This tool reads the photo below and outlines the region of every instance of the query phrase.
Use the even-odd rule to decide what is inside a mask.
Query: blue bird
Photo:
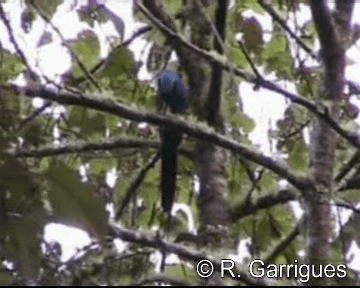
[[[181,141],[182,136],[181,132],[177,131],[172,128],[163,128],[162,130],[161,157],[162,161],[161,166],[161,183],[162,205],[163,210],[167,213],[171,213],[172,206],[174,201],[176,186],[177,162],[177,148]],[[171,112],[176,113],[184,112],[189,104],[189,95],[186,87],[178,73],[168,69],[164,69],[160,74],[158,81],[158,95],[165,104],[165,105],[170,107]]]
[[[160,74],[158,81],[158,93],[160,97],[166,105],[170,107],[171,112],[176,113],[182,112],[188,107],[189,103],[189,97],[187,89],[184,83],[178,73],[168,69],[164,69]]]

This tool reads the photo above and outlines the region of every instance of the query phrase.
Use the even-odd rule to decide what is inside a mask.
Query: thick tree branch
[[[235,222],[245,217],[256,214],[259,210],[260,211],[264,209],[269,209],[275,206],[282,204],[286,204],[290,201],[294,201],[298,200],[300,195],[293,190],[288,190],[284,189],[279,191],[275,194],[271,194],[259,197],[253,200],[246,199],[234,207],[232,211],[231,217],[233,222]],[[360,210],[353,206],[353,205],[342,202],[337,201],[334,205],[338,207],[345,208],[352,211],[356,213],[360,213]],[[357,188],[360,188],[359,184]]]
[[[141,244],[142,245],[158,249],[164,249],[168,253],[173,253],[187,260],[198,262],[205,259],[212,259],[203,252],[193,251],[181,245],[164,241],[158,237],[154,237],[146,235],[140,232],[130,230],[113,225],[109,226],[110,232],[113,237],[117,237],[124,241]],[[264,280],[259,278],[257,279],[250,276],[245,272],[238,269],[231,270],[237,275],[241,276],[236,279],[248,285],[255,286],[262,285],[270,285]],[[220,272],[221,264],[218,260],[211,260],[215,270]],[[224,273],[225,275],[230,276],[230,273]]]
[[[324,121],[319,116],[312,120],[312,127],[310,143],[310,155],[311,161],[310,172],[312,176],[317,181],[316,189],[308,191],[311,193],[304,193],[305,221],[304,230],[307,241],[306,250],[307,262],[316,265],[322,265],[329,263],[331,252],[331,240],[334,235],[334,231],[331,208],[333,184],[333,172],[335,161],[335,154],[336,150],[337,136]],[[310,6],[313,19],[320,43],[321,49],[322,68],[323,68],[319,91],[317,98],[319,102],[326,102],[328,107],[328,112],[332,119],[340,119],[340,105],[344,91],[345,51],[345,43],[342,39],[342,34],[347,34],[348,32],[337,24],[329,7],[327,1],[321,0],[310,0]],[[310,285],[322,285],[330,283],[329,279],[321,279],[311,276],[309,282]]]
[[[140,122],[142,121],[157,125],[168,127],[172,127],[191,136],[214,144],[222,147],[240,155],[271,170],[276,174],[285,179],[300,190],[307,189],[311,184],[307,178],[295,174],[287,167],[271,158],[266,156],[259,152],[253,150],[247,146],[237,142],[211,130],[203,125],[191,125],[186,121],[177,119],[174,117],[168,117],[144,111],[140,111],[115,101],[115,100],[102,97],[91,96],[86,94],[76,94],[68,92],[58,93],[47,88],[41,87],[37,88],[31,87],[21,87],[9,84],[7,85],[0,85],[0,89],[11,91],[19,95],[24,95],[31,98],[39,97],[43,99],[49,100],[68,105],[76,105],[86,107],[116,115],[121,117]]]
[[[331,57],[334,53],[339,52],[338,49],[334,49],[339,46],[338,37],[337,39],[336,30],[335,24],[333,18],[329,9],[327,6],[327,2],[323,0],[319,1],[311,1],[311,8],[314,20],[321,45],[322,53],[322,57],[325,63],[331,61]]]
[[[351,19],[354,7],[355,1],[356,0],[348,0],[344,1],[340,0],[335,1],[336,7],[335,19],[337,23],[345,33],[349,32],[351,28]]]

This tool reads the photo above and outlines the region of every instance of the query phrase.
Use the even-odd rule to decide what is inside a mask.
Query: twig
[[[19,131],[21,130],[28,124],[43,112],[49,107],[53,104],[50,102],[48,102],[46,103],[40,107],[36,109],[33,113],[20,122],[20,123],[17,129]]]
[[[279,255],[283,252],[288,245],[290,245],[293,240],[300,234],[300,230],[298,225],[293,228],[293,229],[290,233],[277,244],[263,260],[266,265],[274,262]]]
[[[341,202],[337,202],[334,204],[338,207],[344,208],[352,211],[355,213],[360,214],[360,209],[357,208],[350,204]]]
[[[260,73],[258,69],[257,69],[255,64],[252,60],[248,52],[242,42],[243,41],[237,40],[237,42],[239,46],[241,51],[244,55],[246,59],[249,64],[255,75],[259,80],[263,78]]]
[[[102,91],[99,85],[85,66],[76,54],[67,43],[66,40],[59,30],[51,21],[48,17],[48,16],[44,14],[41,10],[34,2],[35,1],[31,1],[30,3],[39,14],[42,19],[48,24],[52,27],[52,28],[58,35],[62,42],[62,46],[63,44],[68,50],[71,55],[80,68],[89,80],[95,87],[98,91]]]
[[[355,167],[359,162],[360,158],[360,151],[356,151],[347,163],[344,165],[336,176],[334,180],[337,184],[338,183]]]
[[[7,19],[5,11],[3,9],[2,4],[0,4],[0,17],[4,24],[6,28],[7,32],[9,36],[10,41],[13,45],[17,54],[18,54],[24,64],[29,72],[29,75],[33,81],[36,81],[37,77],[35,71],[34,73],[28,62],[25,55],[21,49],[20,48],[14,36],[12,28],[8,19]]]
[[[136,193],[137,189],[140,185],[144,179],[147,173],[150,169],[154,167],[155,163],[160,159],[160,152],[157,152],[155,156],[150,160],[146,166],[142,168],[137,176],[131,183],[124,196],[122,201],[119,206],[118,212],[116,213],[115,220],[119,220],[124,210],[128,204],[132,196]]]
[[[128,46],[130,44],[138,37],[148,32],[153,29],[153,27],[148,25],[147,26],[141,27],[130,36],[129,39],[125,40],[125,41],[118,45],[118,47]]]
[[[263,0],[258,0],[258,2],[262,7],[265,11],[267,11],[272,18],[277,22],[278,22],[281,27],[290,35],[290,37],[294,39],[296,43],[314,59],[317,59],[317,55],[290,29],[285,20],[281,18],[281,17],[275,10],[267,1]]]
[[[124,46],[128,46],[130,44],[138,37],[146,33],[152,29],[152,27],[150,26],[145,26],[140,28],[136,31],[134,33],[131,37],[120,44],[114,47],[116,48],[112,49],[115,50],[119,48]],[[104,59],[102,59],[90,69],[90,73],[93,74],[94,74],[106,64],[107,60],[106,58]],[[75,80],[76,83],[81,83],[85,79],[87,78],[81,77],[80,77],[76,79]]]

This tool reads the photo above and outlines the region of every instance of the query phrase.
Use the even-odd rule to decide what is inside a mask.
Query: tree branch
[[[226,137],[203,125],[191,125],[186,121],[177,119],[174,117],[169,117],[144,111],[140,111],[115,101],[115,100],[98,96],[92,96],[85,94],[76,94],[69,92],[56,92],[50,89],[42,87],[35,88],[33,87],[21,87],[10,84],[5,85],[0,85],[0,89],[2,89],[17,93],[19,95],[24,95],[31,98],[39,97],[43,99],[50,100],[63,104],[83,106],[112,114],[135,121],[141,122],[142,121],[157,125],[174,128],[191,136],[214,144],[222,147],[240,155],[271,170],[276,174],[285,179],[300,190],[307,189],[311,184],[307,178],[294,174],[289,168],[273,159],[253,150],[247,146]]]
[[[167,242],[162,240],[158,237],[154,237],[146,235],[137,231],[134,231],[116,226],[114,224],[109,227],[111,235],[114,237],[118,237],[124,241],[141,244],[142,245],[158,249],[165,249],[169,253],[173,253],[187,260],[198,262],[205,259],[209,259],[212,263],[215,270],[220,271],[221,265],[219,261],[210,259],[210,257],[203,252],[193,251],[181,245]],[[267,281],[260,279],[256,279],[250,276],[245,272],[238,269],[231,270],[237,275],[241,276],[236,279],[248,285],[255,286],[262,285],[268,285]],[[231,277],[230,273],[223,273],[226,275]]]
[[[263,262],[267,265],[275,262],[276,258],[285,250],[287,246],[291,244],[292,241],[296,239],[296,237],[300,234],[300,230],[298,225],[296,225],[291,232],[282,239],[270,252],[266,257],[265,256]]]
[[[161,144],[157,141],[153,141],[137,139],[130,139],[121,138],[117,139],[109,139],[99,142],[95,142],[91,143],[82,141],[77,143],[63,144],[59,146],[49,145],[45,145],[41,147],[37,148],[29,149],[9,149],[2,152],[2,154],[15,156],[18,157],[33,157],[38,158],[59,155],[63,154],[80,153],[92,151],[96,151],[111,150],[122,148],[158,148]]]
[[[338,173],[334,179],[335,183],[339,183],[355,166],[359,164],[360,156],[360,151],[356,151],[348,161],[349,162],[345,163]]]
[[[137,189],[140,185],[144,179],[147,173],[150,169],[154,167],[155,163],[160,159],[160,152],[157,152],[150,160],[147,164],[147,165],[142,168],[135,179],[131,182],[124,196],[122,201],[119,204],[119,208],[116,214],[115,219],[115,220],[119,220],[124,210],[128,204],[132,196],[136,193]]]
[[[27,125],[33,120],[44,112],[47,108],[51,106],[53,104],[50,102],[46,102],[48,103],[45,103],[40,107],[35,110],[27,117],[19,123],[17,130],[19,131],[25,127]]]
[[[254,200],[248,198],[244,201],[239,204],[234,208],[232,209],[232,213],[231,217],[233,222],[237,221],[240,219],[253,214],[262,209],[268,209],[279,204],[284,204],[290,202],[288,201],[296,200],[297,196],[296,192],[292,190],[288,190],[281,190],[276,194],[271,194],[260,197]]]

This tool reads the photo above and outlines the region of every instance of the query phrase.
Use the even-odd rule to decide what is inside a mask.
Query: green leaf
[[[111,168],[116,167],[117,161],[117,159],[113,157],[108,157],[110,158],[104,158],[94,159],[90,161],[90,168],[91,174],[93,174],[97,175],[105,171],[109,171]]]
[[[236,7],[239,10],[244,10],[249,9],[255,12],[263,14],[264,13],[264,9],[259,4],[257,1],[249,0],[242,0],[240,1],[235,1]]]
[[[292,74],[293,62],[292,58],[290,54],[286,37],[282,35],[275,35],[268,44],[266,48],[262,52],[262,57],[266,64],[267,70],[271,71],[275,71],[277,75],[286,79],[292,79]]]
[[[249,52],[253,52],[258,53],[263,46],[264,42],[262,35],[263,34],[262,27],[259,22],[255,17],[245,18],[241,16],[239,16],[238,20],[239,32],[242,32],[243,36],[243,37],[242,41],[245,47]]]
[[[129,75],[131,79],[135,72],[135,63],[133,53],[126,47],[122,46],[114,49],[105,60],[105,64],[101,70],[97,75],[98,79],[106,80],[112,89],[121,89],[122,93],[126,90],[133,90],[133,81],[129,81]]]
[[[164,0],[162,2],[162,3],[167,12],[173,15],[176,15],[182,8],[183,10],[183,5],[182,1]]]
[[[35,146],[42,144],[47,141],[46,140],[46,139],[43,134],[44,134],[42,130],[44,129],[45,122],[42,118],[38,117],[36,119],[32,121],[28,124],[21,130],[19,131],[18,136],[22,137],[23,138],[25,143],[34,145]]]
[[[275,178],[273,173],[266,171],[262,174],[261,180],[259,182],[259,187],[263,187],[262,191],[266,193],[276,191],[278,185]]]
[[[349,189],[345,191],[343,191],[342,190],[341,195],[339,195],[339,198],[342,200],[346,199],[345,200],[345,202],[358,203],[360,202],[360,196],[359,189]]]
[[[165,275],[171,279],[174,279],[180,281],[185,281],[183,282],[188,283],[191,285],[195,285],[197,284],[199,279],[198,276],[193,269],[191,269],[185,265],[177,264],[179,265],[174,265],[166,267],[166,269],[164,272]]]
[[[51,18],[56,11],[58,6],[61,4],[62,4],[63,0],[53,0],[49,1],[39,0],[25,0],[25,3],[30,6],[30,4],[31,2],[43,12],[50,18]]]
[[[80,61],[85,67],[88,71],[93,67],[99,62],[100,58],[100,45],[99,40],[96,34],[89,30],[85,30],[79,34],[77,39],[68,42],[72,50]],[[76,65],[73,58],[73,65],[72,74],[74,78],[79,78],[80,76],[84,76],[84,73],[77,63]]]
[[[2,246],[1,251],[7,261],[14,262],[20,273],[20,275],[29,279],[36,279],[40,269],[40,241],[43,231],[43,226],[45,222],[45,212],[40,197],[39,185],[36,181],[38,175],[33,173],[20,161],[11,157],[5,157],[0,162],[0,187],[2,194],[6,192],[6,199],[1,199],[2,206],[8,213],[7,217],[0,217],[1,226],[0,235]]]
[[[9,242],[5,247],[5,254],[8,254],[9,260],[13,260],[19,267],[21,275],[27,278],[34,279],[37,277],[39,272],[41,263],[40,258],[40,242],[39,235],[42,231],[43,226],[41,225],[44,219],[41,210],[31,209],[31,211],[24,212],[20,221],[9,221],[5,227],[7,227]]]
[[[241,30],[243,33],[243,39],[245,47],[250,51],[257,52],[262,48],[263,44],[262,31],[262,27],[261,25],[255,17],[250,17],[252,18],[244,18],[241,24]]]
[[[49,184],[48,196],[54,214],[58,219],[59,222],[81,228],[86,230],[97,237],[100,241],[104,241],[107,229],[107,213],[105,209],[105,203],[101,197],[95,193],[94,188],[87,183],[82,183],[78,173],[62,163],[53,163],[45,174],[47,180]]]
[[[308,167],[308,149],[304,141],[296,141],[293,146],[289,154],[289,165],[294,169],[298,171],[306,171]]]
[[[15,279],[16,278],[9,273],[4,271],[1,271],[0,274],[0,286],[9,286],[13,284]]]
[[[263,50],[262,55],[264,60],[268,60],[269,59],[277,56],[282,53],[286,50],[286,40],[284,36],[276,36],[274,37],[273,37],[265,49]]]
[[[160,179],[160,170],[158,169],[150,169],[147,174],[142,186],[143,193],[141,193],[141,196],[148,205],[150,205],[155,202],[160,201]]]
[[[105,114],[96,111],[81,107],[72,107],[68,120],[69,124],[85,137],[89,137],[93,135],[93,134],[97,134],[104,135],[106,128],[106,118]]]
[[[21,61],[20,58],[6,51],[2,50],[0,53],[0,80],[3,81],[8,81],[6,80],[12,79],[19,75],[23,70],[25,66],[24,65]]]
[[[233,62],[237,67],[241,68],[245,68],[248,64],[248,63],[245,56],[240,49],[241,48],[231,47],[229,49],[229,58],[232,64]]]
[[[250,133],[255,127],[255,123],[253,119],[248,116],[244,113],[239,112],[237,113],[232,115],[231,117],[231,121],[232,125],[238,128],[242,128],[245,133]]]

